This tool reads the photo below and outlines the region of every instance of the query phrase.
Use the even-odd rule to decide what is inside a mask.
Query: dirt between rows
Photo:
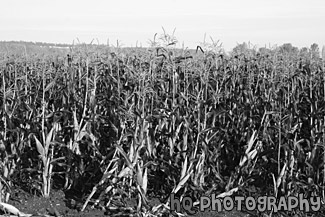
[[[85,211],[81,212],[79,211],[83,205],[83,201],[78,201],[68,197],[66,193],[60,190],[58,191],[51,191],[50,198],[46,198],[39,196],[32,195],[23,191],[24,190],[13,190],[8,204],[12,205],[15,207],[21,212],[35,216],[77,217],[94,216],[98,217],[107,216],[111,216],[113,214],[104,209],[98,208],[91,209],[90,204],[86,207]],[[241,212],[234,211],[230,212],[220,212],[207,211],[203,212],[198,212],[192,217],[213,217],[248,217],[252,215]],[[136,208],[136,200],[129,199],[126,203],[128,207]],[[159,201],[156,197],[150,200],[150,204],[159,204]],[[133,215],[120,213],[114,216],[131,216]],[[4,216],[4,212],[0,211],[0,216]]]
[[[85,211],[81,212],[79,211],[83,205],[83,201],[78,201],[73,199],[64,192],[60,190],[58,191],[52,191],[48,199],[38,196],[34,196],[21,190],[14,190],[8,203],[14,206],[22,212],[28,214],[33,214],[33,216],[37,216],[74,217],[97,216],[97,217],[108,216],[113,216],[113,214],[109,212],[104,208],[97,208],[91,209],[90,205],[87,206]],[[198,212],[193,215],[187,215],[185,216],[200,217],[246,217],[263,216],[256,213],[239,211],[221,212],[207,210],[203,212]],[[129,199],[126,203],[126,207],[132,207],[136,209],[136,199]],[[120,212],[119,215],[117,212],[114,216],[134,217],[137,215],[131,215],[126,213]],[[159,199],[155,198],[150,199],[150,204],[155,205],[159,204]],[[324,212],[323,214],[316,215],[318,214],[308,215],[309,216],[324,216]],[[5,215],[0,210],[0,217]]]

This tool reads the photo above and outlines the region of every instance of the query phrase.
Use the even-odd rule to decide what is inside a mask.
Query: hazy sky
[[[111,45],[116,43],[117,38],[124,46],[135,46],[138,40],[138,45],[147,46],[149,40],[153,40],[154,33],[163,34],[162,26],[170,35],[176,27],[175,35],[179,42],[179,48],[184,43],[185,47],[194,47],[204,40],[205,33],[207,42],[211,36],[215,41],[220,40],[226,50],[232,49],[237,43],[250,42],[258,46],[281,45],[288,42],[299,47],[305,46],[309,47],[313,42],[318,43],[321,48],[325,43],[325,0],[200,0],[163,0],[159,1],[153,0],[50,0],[3,0],[1,4],[0,23],[0,40],[18,40],[63,43],[71,43],[78,38],[82,42],[90,43],[92,39],[106,44],[108,38]]]

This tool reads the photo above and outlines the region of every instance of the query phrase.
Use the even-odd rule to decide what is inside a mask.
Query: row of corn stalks
[[[73,47],[66,61],[58,61],[64,57],[17,55],[1,59],[0,70],[1,137],[0,144],[1,157],[0,176],[0,200],[7,202],[14,188],[19,187],[48,198],[52,189],[78,190],[83,203],[82,210],[89,206],[104,206],[112,209],[129,197],[138,199],[135,211],[154,214],[168,209],[168,197],[173,193],[178,197],[190,196],[197,202],[200,196],[216,192],[221,197],[234,194],[254,196],[264,194],[279,196],[297,195],[302,192],[307,196],[314,195],[325,197],[324,151],[325,131],[325,84],[324,63],[311,55],[303,58],[297,54],[290,54],[273,50],[263,53],[249,52],[226,55],[200,47],[195,51],[174,49],[173,37],[168,37],[165,46],[156,46],[146,50],[126,50],[116,47],[97,48],[93,46],[82,45]],[[151,197],[161,198],[161,204],[154,206],[149,203]]]

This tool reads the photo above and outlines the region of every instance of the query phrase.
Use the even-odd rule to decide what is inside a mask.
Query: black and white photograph
[[[0,216],[21,217],[187,217],[320,217],[325,215],[325,0],[227,0],[163,0],[115,0],[2,0],[0,16]]]

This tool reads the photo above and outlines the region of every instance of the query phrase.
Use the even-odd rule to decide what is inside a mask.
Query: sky
[[[147,47],[156,33],[159,38],[163,32],[163,28],[170,35],[174,34],[178,41],[177,47],[194,48],[205,40],[207,42],[218,41],[226,50],[230,50],[238,44],[245,42],[257,47],[265,47],[279,46],[287,42],[298,47],[309,47],[313,43],[319,44],[320,48],[325,44],[325,0],[319,0],[195,0],[165,0],[161,1],[151,0],[30,0],[2,0],[0,18],[0,41],[21,41],[64,43],[90,43],[93,39],[95,43],[117,45],[117,39],[122,47],[137,46]]]

